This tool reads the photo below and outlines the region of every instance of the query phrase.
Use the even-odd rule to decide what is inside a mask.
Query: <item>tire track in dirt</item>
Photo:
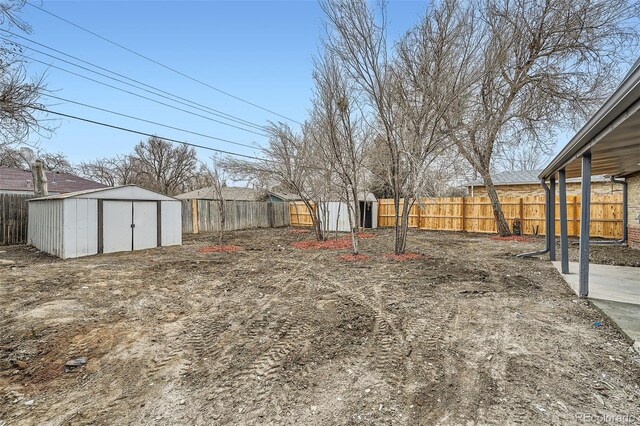
[[[390,384],[397,386],[403,382],[405,374],[405,355],[407,351],[407,345],[403,335],[397,326],[397,319],[395,315],[385,312],[383,307],[385,304],[378,294],[373,294],[369,297],[363,293],[352,290],[341,284],[333,277],[326,273],[316,270],[310,270],[306,273],[314,279],[308,285],[317,289],[331,290],[336,296],[345,298],[354,304],[370,310],[374,317],[374,327],[372,339],[375,343],[373,352],[369,355],[373,358],[372,365]],[[374,298],[378,300],[369,301]]]

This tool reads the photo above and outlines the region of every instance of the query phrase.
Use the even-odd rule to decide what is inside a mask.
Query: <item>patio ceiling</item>
[[[585,152],[591,152],[592,158],[592,174],[601,174],[622,177],[640,170],[640,60],[638,60],[625,79],[614,93],[597,112],[540,174],[540,178],[547,179],[555,175],[559,169],[565,168],[567,177],[577,177],[581,175],[581,166],[580,159]]]

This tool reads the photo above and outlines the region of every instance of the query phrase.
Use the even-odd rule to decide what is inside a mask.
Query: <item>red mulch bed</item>
[[[365,261],[369,260],[369,256],[362,254],[356,254],[358,255],[350,254],[345,254],[337,256],[339,259],[344,260],[350,262]]]
[[[530,242],[534,240],[532,238],[516,235],[504,236],[504,237],[497,235],[489,237],[491,240],[506,241]]]
[[[198,249],[198,252],[202,253],[219,252],[234,252],[238,251],[242,249],[242,247],[235,245],[213,245],[211,246],[205,246]]]
[[[419,253],[408,252],[406,253],[400,254],[388,253],[384,254],[384,257],[394,260],[399,261],[422,259],[428,257],[423,254]]]
[[[308,240],[296,242],[292,242],[291,245],[296,248],[301,249],[345,249],[351,247],[351,241],[346,239],[334,239],[332,240],[322,241],[312,240]]]
[[[304,229],[290,229],[289,232],[295,234],[307,234],[311,232],[310,230]]]

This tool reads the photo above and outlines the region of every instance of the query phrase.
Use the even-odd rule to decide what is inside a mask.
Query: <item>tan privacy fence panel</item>
[[[244,229],[289,226],[289,210],[288,203],[257,202],[249,201],[225,201],[225,230],[239,230]],[[220,217],[217,202],[213,200],[194,200],[182,200],[182,232],[187,233],[215,232],[220,230]]]
[[[307,206],[301,201],[294,202],[289,202],[289,208],[290,222],[291,226],[312,226],[313,224],[311,215]]]
[[[414,204],[410,211],[409,226],[420,229],[496,233],[496,227],[491,204],[489,197],[441,197],[437,198],[424,198]],[[516,218],[520,220],[522,233],[528,235],[544,235],[546,231],[544,218],[545,196],[531,196],[527,197],[500,197],[503,212],[510,226]],[[622,238],[622,195],[609,195],[591,194],[591,236],[607,238]],[[580,226],[580,211],[581,207],[580,196],[567,196],[568,235],[578,237]],[[379,206],[378,227],[393,226],[395,222],[393,199],[378,199]],[[559,235],[559,200],[556,198],[556,235]]]
[[[0,194],[0,245],[26,244],[27,239],[28,209],[28,199],[34,197],[29,195],[15,194]]]

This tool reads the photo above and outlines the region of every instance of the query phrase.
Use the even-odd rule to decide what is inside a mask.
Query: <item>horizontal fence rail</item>
[[[25,244],[27,240],[28,212],[28,199],[33,198],[33,195],[13,194],[0,194],[0,245],[6,245]]]
[[[476,232],[483,233],[496,233],[496,225],[489,197],[439,197],[437,198],[423,198],[413,204],[409,216],[409,226],[420,229]],[[520,221],[522,235],[545,235],[545,196],[514,197],[500,197],[501,206],[506,219],[511,227],[516,219]],[[607,238],[622,238],[622,198],[620,194],[611,195],[591,194],[590,228],[591,236]],[[579,236],[581,203],[580,196],[567,196],[568,236]],[[378,222],[380,227],[393,226],[395,222],[395,212],[393,199],[379,199]],[[559,197],[555,199],[556,235],[559,235]]]
[[[289,226],[289,208],[288,203],[272,202],[236,201],[225,201],[224,206],[225,231],[260,228]],[[217,201],[213,200],[182,200],[182,233],[195,233],[218,232],[220,228],[220,215]]]

